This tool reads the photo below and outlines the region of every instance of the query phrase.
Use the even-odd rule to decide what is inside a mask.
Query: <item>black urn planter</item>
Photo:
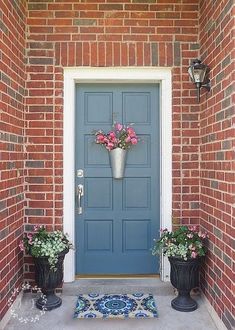
[[[51,310],[59,307],[62,303],[62,299],[55,295],[55,289],[62,283],[63,277],[63,264],[64,258],[66,253],[68,253],[69,249],[62,251],[58,256],[58,261],[56,265],[56,270],[50,269],[50,265],[47,257],[34,257],[35,271],[35,280],[38,287],[41,288],[42,292],[46,297],[45,301],[41,296],[36,303],[36,307],[42,310],[43,309],[50,311]]]
[[[170,257],[169,258],[171,269],[170,277],[171,283],[178,291],[178,296],[172,300],[171,305],[173,309],[184,312],[189,312],[193,311],[197,309],[197,302],[190,297],[190,291],[194,288],[199,286],[199,270],[201,262],[201,258],[190,259],[186,261],[180,258]]]

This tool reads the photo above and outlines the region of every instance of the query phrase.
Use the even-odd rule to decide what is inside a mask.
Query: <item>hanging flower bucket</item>
[[[122,179],[124,176],[125,166],[126,160],[127,150],[121,149],[122,148],[118,148],[114,149],[109,152],[111,168],[112,170],[112,175],[114,179]]]
[[[112,131],[105,133],[101,130],[95,132],[96,137],[95,142],[105,147],[109,151],[110,161],[112,172],[113,178],[120,179],[124,177],[125,166],[127,150],[138,143],[138,138],[134,130],[131,126],[126,126],[119,123],[115,123]]]

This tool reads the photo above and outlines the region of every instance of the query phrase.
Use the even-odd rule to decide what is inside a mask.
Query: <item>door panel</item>
[[[159,85],[141,84],[78,84],[76,91],[76,169],[84,169],[84,177],[76,178],[76,185],[83,184],[84,188],[84,197],[82,197],[82,204],[83,212],[75,215],[76,241],[76,274],[155,274],[159,272],[158,260],[151,255],[151,247],[159,229],[159,202],[160,198],[159,165],[159,137]],[[113,122],[120,122],[126,124],[133,123],[137,134],[141,140],[138,144],[128,151],[125,176],[122,180],[116,180],[112,178],[108,152],[102,146],[95,144],[93,132],[101,129],[107,132],[111,129]]]

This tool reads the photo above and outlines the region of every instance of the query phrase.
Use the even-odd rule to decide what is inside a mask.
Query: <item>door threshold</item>
[[[81,274],[77,274],[75,277],[76,280],[81,279],[124,279],[129,278],[127,279],[146,278],[154,278],[159,279],[161,275],[157,274],[118,274]]]

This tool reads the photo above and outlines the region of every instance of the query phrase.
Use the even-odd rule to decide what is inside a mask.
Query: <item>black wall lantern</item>
[[[188,72],[190,76],[193,83],[195,83],[197,90],[197,99],[199,103],[200,101],[200,88],[202,87],[206,88],[209,93],[210,89],[211,89],[210,80],[208,76],[210,71],[210,68],[206,65],[202,63],[201,62],[199,59],[195,59],[189,67],[188,70]]]

